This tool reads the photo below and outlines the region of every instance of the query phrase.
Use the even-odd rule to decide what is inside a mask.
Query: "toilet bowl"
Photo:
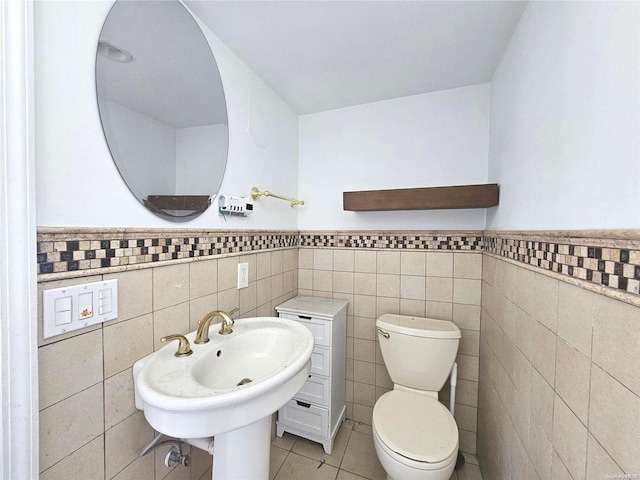
[[[452,415],[437,399],[417,393],[394,390],[383,395],[375,404],[372,423],[375,449],[379,459],[388,476],[388,480],[448,480],[453,472],[457,458],[459,439],[457,426]]]
[[[378,457],[390,480],[449,480],[457,461],[459,439],[457,424],[448,409],[438,401],[438,395],[450,373],[457,353],[461,332],[452,322],[426,318],[384,314],[376,322],[381,352],[390,377],[394,384],[394,389],[381,396],[374,406],[372,423],[375,449]]]

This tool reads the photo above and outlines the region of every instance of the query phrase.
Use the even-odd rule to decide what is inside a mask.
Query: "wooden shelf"
[[[398,189],[362,191],[343,192],[343,209],[350,211],[379,211],[402,210],[437,209],[458,209],[485,208],[498,205],[498,184],[471,185]]]

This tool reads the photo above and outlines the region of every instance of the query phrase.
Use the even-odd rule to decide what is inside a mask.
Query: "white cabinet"
[[[346,322],[348,301],[313,297],[298,296],[276,307],[280,317],[298,321],[310,329],[314,336],[315,344],[311,359],[311,370],[308,380],[298,393],[283,407],[279,410],[276,433],[280,437],[287,432],[321,443],[326,453],[331,454],[336,433],[345,418],[346,408],[346,383],[345,378],[346,364]]]

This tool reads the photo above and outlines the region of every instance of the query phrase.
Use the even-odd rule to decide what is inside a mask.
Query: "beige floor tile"
[[[326,464],[337,467],[341,464],[352,430],[350,426],[348,426],[339,430],[334,440],[333,447],[331,455],[327,455],[324,450],[322,444],[302,438],[297,439],[291,451],[298,454],[314,460],[320,461],[324,460]]]
[[[372,480],[386,480],[387,475],[379,461],[376,454],[373,442],[373,437],[354,430],[351,434],[343,460],[341,465],[341,469],[360,475]]]
[[[285,432],[282,437],[274,437],[271,443],[272,446],[280,448],[285,450],[290,451],[296,441],[298,437],[289,433]]]
[[[270,471],[269,476],[270,480],[274,479],[282,466],[286,458],[290,451],[283,449],[279,448],[272,445],[270,452]]]
[[[339,470],[336,480],[363,480],[367,478],[352,473],[345,470]]]
[[[479,466],[470,463],[466,463],[463,467],[455,471],[454,473],[457,473],[459,480],[482,480],[482,477]]]
[[[280,469],[275,477],[275,480],[334,480],[338,473],[338,468],[293,453],[289,453]]]

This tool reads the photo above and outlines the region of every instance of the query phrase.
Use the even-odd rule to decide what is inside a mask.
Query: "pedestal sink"
[[[143,410],[148,423],[161,434],[181,439],[199,439],[215,436],[213,477],[217,480],[268,479],[269,468],[271,415],[293,397],[303,385],[308,377],[314,337],[307,328],[295,321],[272,317],[258,317],[237,320],[230,335],[219,335],[220,323],[209,328],[209,342],[202,345],[193,344],[195,332],[186,335],[194,354],[184,357],[175,357],[176,345],[170,344],[136,362],[133,368],[136,408]]]

